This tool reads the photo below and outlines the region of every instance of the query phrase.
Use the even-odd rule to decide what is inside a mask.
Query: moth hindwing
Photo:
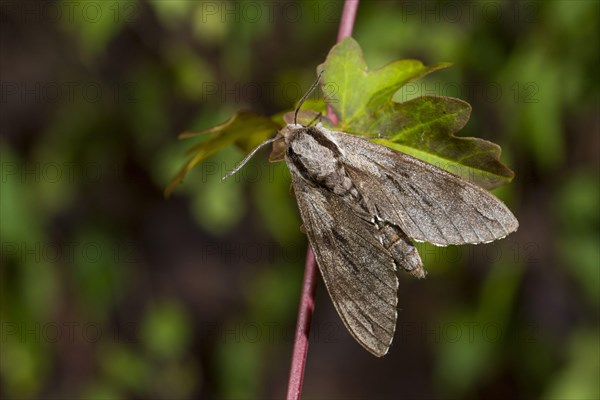
[[[394,335],[397,317],[397,268],[401,268],[420,278],[425,276],[422,262],[412,240],[429,242],[438,245],[486,243],[504,237],[518,228],[518,222],[505,205],[488,192],[456,176],[425,162],[357,136],[330,130],[319,124],[307,127],[294,123],[284,127],[274,140],[279,160],[283,156],[291,173],[292,183],[304,226],[328,291],[338,313],[348,329],[358,342],[374,355],[381,356],[387,353]]]

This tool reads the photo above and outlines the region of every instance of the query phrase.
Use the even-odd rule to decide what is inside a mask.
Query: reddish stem
[[[338,33],[337,42],[340,42],[344,38],[352,35],[353,28],[357,11],[359,0],[345,0],[344,7],[341,19]]]
[[[312,314],[314,307],[314,297],[316,288],[317,276],[317,267],[315,257],[309,244],[307,251],[306,262],[299,310],[298,315],[293,353],[288,384],[287,400],[300,398],[308,347],[308,340],[310,329]]]
[[[307,251],[306,262],[304,276],[295,335],[295,339],[288,384],[287,397],[288,400],[296,400],[300,399],[301,392],[307,356],[310,329],[312,314],[314,307],[314,300],[317,278],[317,266],[315,257],[309,244]],[[360,0],[346,0],[344,6],[340,22],[337,41],[341,41],[344,37],[351,36],[358,6]],[[332,108],[328,106],[327,117],[336,123],[337,119]]]

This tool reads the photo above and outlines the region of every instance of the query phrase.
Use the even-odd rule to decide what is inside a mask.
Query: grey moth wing
[[[301,215],[308,238],[315,255],[322,277],[335,307],[348,330],[363,347],[376,356],[382,356],[387,353],[394,335],[397,317],[397,297],[398,281],[392,257],[377,238],[377,227],[352,209],[351,205],[329,190],[309,184],[292,169],[292,182]]]
[[[341,149],[346,149],[343,160],[346,171],[360,192],[374,203],[380,219],[396,225],[409,237],[417,241],[426,242],[441,246],[450,245],[487,243],[504,237],[518,229],[518,222],[512,213],[501,201],[485,190],[459,177],[423,161],[360,137],[342,132],[328,131]]]

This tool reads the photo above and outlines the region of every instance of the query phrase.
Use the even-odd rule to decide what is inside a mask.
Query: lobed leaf
[[[377,70],[369,71],[364,59],[359,45],[353,38],[346,38],[333,47],[329,53],[325,62],[317,67],[317,73],[323,73],[321,87],[328,103],[332,107],[340,122],[339,128],[345,131],[371,111],[391,101],[393,94],[406,84],[437,70],[448,67],[450,63],[441,63],[431,66],[424,66],[419,60],[401,60],[395,61]]]
[[[467,137],[455,137],[454,132],[461,130],[468,121],[471,111],[470,105],[462,100],[446,97],[423,96],[403,103],[390,103],[361,121],[361,132],[380,137],[374,141],[415,157],[446,170],[489,190],[510,182],[515,174],[499,161],[501,150],[498,145],[482,139]]]
[[[179,137],[180,139],[209,134],[210,138],[190,148],[186,153],[193,156],[184,165],[165,190],[165,195],[169,196],[172,192],[184,179],[190,170],[210,156],[229,145],[236,144],[244,149],[249,150],[275,133],[281,127],[269,117],[246,111],[241,111],[223,123],[212,128],[206,130],[194,132],[184,132]]]
[[[403,152],[456,174],[486,189],[490,189],[509,183],[514,176],[513,172],[500,161],[500,147],[490,142],[476,138],[455,137],[455,133],[464,127],[470,116],[471,106],[462,100],[446,97],[425,96],[404,102],[393,102],[393,95],[406,84],[439,69],[447,67],[447,62],[427,67],[417,60],[402,60],[393,62],[377,70],[369,71],[357,42],[351,38],[346,38],[332,48],[324,63],[317,68],[318,73],[323,72],[322,87],[326,98],[339,119],[338,131],[374,137],[373,141]]]

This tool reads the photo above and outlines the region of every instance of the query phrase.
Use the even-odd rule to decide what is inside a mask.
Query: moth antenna
[[[234,170],[225,175],[222,179],[222,181],[224,181],[235,174],[236,173],[253,157],[255,153],[265,146],[275,141],[277,137],[273,137],[273,138],[267,140],[260,144],[255,148],[236,166]]]
[[[319,75],[315,82],[312,85],[308,91],[301,99],[298,106],[297,107],[294,114],[294,124],[297,124],[297,116],[300,109],[304,102],[312,93],[320,82],[324,70],[322,70]]]

